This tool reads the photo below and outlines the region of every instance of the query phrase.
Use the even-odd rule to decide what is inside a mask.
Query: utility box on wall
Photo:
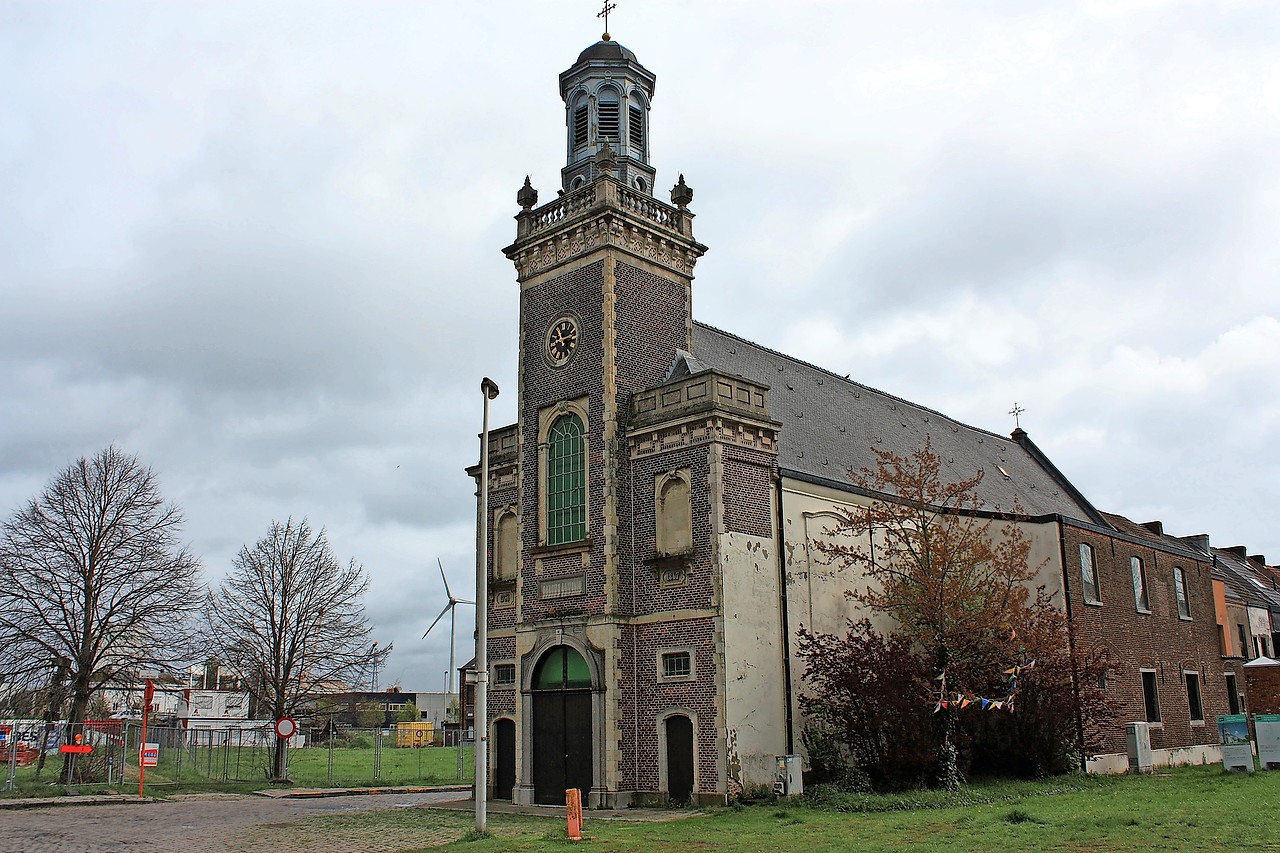
[[[803,775],[801,757],[797,755],[776,756],[777,764],[777,771],[774,786],[774,794],[778,796],[797,796],[803,793]]]
[[[1126,739],[1130,773],[1152,773],[1153,765],[1149,726],[1148,722],[1131,722],[1126,725]]]

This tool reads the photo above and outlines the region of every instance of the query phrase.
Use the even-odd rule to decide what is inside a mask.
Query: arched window
[[[519,548],[517,515],[513,512],[507,511],[500,514],[495,526],[494,535],[494,561],[493,565],[494,577],[499,580],[507,580],[514,579],[518,573]]]
[[[548,434],[546,464],[546,544],[553,545],[578,541],[586,537],[585,442],[582,421],[576,414],[568,413],[560,416],[553,421]]]
[[[592,684],[590,669],[581,655],[575,650],[566,646],[557,646],[546,653],[538,664],[533,679],[533,690],[565,690],[590,688]]]

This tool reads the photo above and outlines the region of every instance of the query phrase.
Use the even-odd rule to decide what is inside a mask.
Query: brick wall
[[[723,454],[724,475],[722,484],[725,530],[768,538],[773,535],[773,502],[771,498],[773,479],[776,473],[776,455],[730,445],[726,445]]]
[[[1152,748],[1159,749],[1217,743],[1214,716],[1228,712],[1223,660],[1220,656],[1209,564],[1182,552],[1161,548],[1157,541],[1144,543],[1072,526],[1064,526],[1066,572],[1076,643],[1081,649],[1104,647],[1112,663],[1106,693],[1117,702],[1120,722],[1147,719],[1141,670],[1155,670],[1162,725],[1151,730]],[[1080,543],[1093,545],[1101,605],[1084,601],[1079,552]],[[1139,612],[1135,603],[1130,557],[1140,557],[1146,570],[1150,614]],[[1204,724],[1192,724],[1184,671],[1195,671],[1200,677]],[[1180,619],[1174,588],[1173,567],[1184,568],[1191,619]],[[1105,752],[1125,752],[1123,725],[1110,732],[1103,747]]]
[[[696,792],[714,792],[718,787],[719,759],[717,741],[715,642],[715,624],[713,619],[704,619],[631,626],[624,628],[620,646],[621,668],[624,681],[633,681],[637,692],[625,696],[622,707],[623,788],[640,791],[659,791],[659,713],[665,709],[681,709],[696,715],[695,742]],[[658,656],[663,648],[694,648],[695,679],[687,682],[665,683],[658,679]]]
[[[708,481],[709,449],[706,445],[676,450],[628,462],[629,487],[620,508],[621,519],[635,528],[620,536],[619,561],[621,585],[621,602],[626,612],[640,614],[683,608],[710,607],[713,600],[713,584],[711,556],[711,508]],[[693,552],[687,562],[689,574],[687,586],[662,589],[658,579],[659,566],[651,562],[656,555],[655,481],[658,475],[671,470],[690,468],[691,480],[690,487]],[[631,597],[633,571],[635,598]]]

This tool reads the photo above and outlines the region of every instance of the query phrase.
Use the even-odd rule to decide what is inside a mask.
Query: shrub
[[[865,620],[849,623],[849,632],[843,636],[799,630],[799,655],[805,662],[804,678],[812,692],[800,699],[801,708],[811,720],[802,734],[816,782],[828,781],[852,790],[894,788],[917,784],[934,762],[930,730],[927,665],[922,657],[913,651],[910,641],[901,635],[881,635]]]

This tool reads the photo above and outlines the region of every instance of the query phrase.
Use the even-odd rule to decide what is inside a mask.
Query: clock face
[[[546,343],[546,352],[548,360],[555,366],[561,366],[568,363],[576,348],[579,333],[576,320],[571,317],[561,317],[554,322],[548,331]]]

